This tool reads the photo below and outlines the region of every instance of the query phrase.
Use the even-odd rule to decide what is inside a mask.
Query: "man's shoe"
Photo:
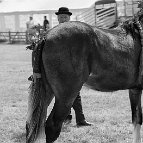
[[[88,122],[85,120],[77,123],[77,127],[88,126],[94,125],[93,124]]]

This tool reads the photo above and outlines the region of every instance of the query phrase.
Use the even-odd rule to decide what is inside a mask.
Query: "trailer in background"
[[[118,25],[118,23],[119,23],[131,17],[139,11],[138,5],[138,1],[139,2],[143,0],[122,0],[118,1],[114,0],[98,0],[90,7],[88,9],[77,15],[77,20],[80,21],[81,21],[93,26],[96,26],[104,28],[112,28]]]
[[[129,18],[133,17],[133,15],[135,15],[139,10],[138,6],[138,2],[143,1],[141,0],[123,0],[121,1],[117,1],[117,8],[118,18],[120,22],[121,22]]]
[[[93,26],[96,26],[104,28],[110,28],[115,26],[117,21],[117,4],[115,0],[99,0],[97,1],[89,8],[83,12],[81,14],[77,15],[77,20],[80,21],[81,21]]]

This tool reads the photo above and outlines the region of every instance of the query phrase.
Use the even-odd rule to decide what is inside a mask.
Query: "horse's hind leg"
[[[54,84],[53,88],[54,88],[55,102],[53,109],[48,118],[46,122],[45,132],[46,136],[46,143],[51,143],[57,139],[59,135],[61,130],[62,124],[64,120],[67,116],[70,111],[70,110],[75,99],[82,85],[79,81],[75,81],[74,79],[68,79],[68,83],[62,82],[63,83],[56,81],[56,85]],[[79,86],[80,83],[80,88]],[[74,81],[76,82],[73,82]]]
[[[142,113],[141,102],[141,98],[142,90],[135,88],[137,89],[130,89],[129,92],[130,101],[131,105],[132,115],[132,122],[134,126],[133,141],[133,143],[141,143],[140,130],[142,123]]]

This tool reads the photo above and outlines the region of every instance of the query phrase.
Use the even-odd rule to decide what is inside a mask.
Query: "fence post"
[[[9,30],[9,43],[13,43],[11,41],[11,32]]]
[[[26,44],[28,44],[28,32],[26,30]]]

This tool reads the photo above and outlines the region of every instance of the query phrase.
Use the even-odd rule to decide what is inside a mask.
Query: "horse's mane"
[[[126,32],[128,35],[130,33],[133,37],[134,39],[136,34],[137,34],[136,31],[137,30],[139,34],[140,37],[140,31],[139,24],[138,23],[143,16],[143,10],[142,9],[138,12],[137,13],[137,14],[133,16],[133,17],[126,20],[122,22],[119,26],[119,27],[123,28]]]

